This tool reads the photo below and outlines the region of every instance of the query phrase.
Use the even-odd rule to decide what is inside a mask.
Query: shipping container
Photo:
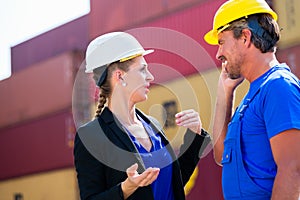
[[[298,45],[284,49],[279,49],[276,54],[277,54],[277,57],[280,62],[284,62],[288,64],[292,72],[299,78],[300,78],[300,44]]]
[[[1,200],[64,200],[79,200],[79,194],[78,190],[76,177],[75,172],[73,168],[68,168],[47,172],[25,176],[3,181],[0,182],[0,188]]]
[[[88,14],[79,18],[37,36],[12,47],[11,50],[11,58],[12,72],[13,74],[29,67],[39,62],[42,62],[56,56],[58,56],[63,53],[75,50],[79,50],[84,51],[88,43],[89,36],[88,35]]]
[[[207,156],[201,159],[193,175],[185,187],[186,195],[186,200],[196,200],[200,199],[209,200],[223,200],[222,186],[221,185],[222,168],[215,163],[212,152],[210,152]]]
[[[83,60],[83,52],[67,52],[31,66],[12,75],[11,78],[0,82],[0,92],[1,96],[0,103],[0,127],[4,127],[28,120],[43,116],[71,106],[72,102],[72,94],[74,79],[76,73]]]
[[[0,129],[0,158],[1,162],[0,169],[0,180],[4,180],[25,175],[69,167],[73,167],[73,141],[76,131],[73,120],[73,116],[71,110],[70,106],[68,110],[64,110],[50,116],[12,127]],[[57,96],[53,98],[60,98]]]
[[[210,69],[214,69],[220,66],[220,62],[214,58],[217,51],[217,46],[208,45],[203,38],[206,32],[208,32],[212,28],[214,12],[225,0],[218,0],[200,4],[196,6],[178,11],[166,16],[141,25],[140,27],[127,30],[128,32],[137,37],[137,38],[145,48],[151,48],[156,49],[154,53],[145,57],[149,64],[153,63],[150,67],[156,78],[156,81],[161,82],[168,81],[181,76],[185,76],[189,75]],[[173,73],[169,73],[172,69]]]
[[[200,3],[192,7],[177,11],[167,16],[159,18],[150,22],[141,25],[140,27],[158,27],[170,29],[178,32],[184,34],[192,39],[203,47],[212,58],[215,61],[215,55],[217,51],[217,46],[213,46],[208,44],[204,41],[204,36],[207,32],[211,30],[213,26],[213,21],[214,15],[217,10],[221,4],[222,4],[227,0],[215,0],[213,1],[205,1],[204,3]],[[193,53],[193,48],[187,53]],[[216,61],[216,65],[221,63]],[[171,40],[172,43],[177,41]]]
[[[299,22],[300,16],[300,1],[298,0],[273,0],[273,4],[274,8],[278,15],[278,22],[281,29],[282,27],[281,36],[282,36],[279,45],[282,48],[287,48],[291,46],[293,46],[297,44],[300,44],[300,20]]]
[[[117,0],[107,1],[91,0],[90,2],[91,4],[90,21],[90,38],[94,38],[100,34],[116,30],[122,30],[127,29],[130,27],[135,27],[145,23],[154,20],[152,19],[160,18],[173,12],[202,3],[208,2],[208,0],[184,0],[186,1],[176,0],[169,1],[163,0],[144,1],[136,0],[125,0],[121,1]]]

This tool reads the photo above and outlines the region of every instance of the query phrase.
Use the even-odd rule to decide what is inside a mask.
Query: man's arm
[[[299,197],[300,191],[300,147],[300,129],[292,129],[283,132],[271,138],[270,141],[273,155],[278,168],[277,175],[276,175],[272,193],[272,200],[286,199],[293,200],[298,200],[300,196]]]
[[[212,138],[213,140],[213,144],[214,158],[217,164],[221,165],[223,150],[224,152],[224,140],[226,135],[228,123],[230,122],[232,114],[233,103],[234,97],[234,91],[237,86],[243,81],[243,77],[235,80],[228,78],[227,74],[224,68],[225,67],[222,67],[222,71],[219,78],[217,94],[216,100],[216,104],[214,118]]]

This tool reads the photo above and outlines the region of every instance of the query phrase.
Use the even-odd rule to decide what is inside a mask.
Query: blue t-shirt
[[[286,130],[293,129],[300,129],[300,91],[299,80],[290,71],[286,64],[282,64],[272,68],[260,77],[251,83],[249,91],[243,101],[248,97],[251,96],[260,88],[260,92],[254,98],[245,111],[242,121],[242,125],[241,146],[245,167],[253,181],[265,189],[271,192],[272,190],[274,179],[277,171],[277,167],[274,160],[271,149],[269,139]],[[264,82],[266,83],[261,87]]]
[[[150,125],[145,122],[141,119],[140,119],[152,142],[152,147],[149,153],[143,146],[142,146],[136,138],[129,133],[131,138],[138,150],[142,158],[146,168],[151,167],[156,167],[161,169],[157,178],[151,185],[153,191],[154,199],[157,200],[174,200],[174,197],[172,183],[172,158],[161,138],[158,132],[157,135],[153,130]]]

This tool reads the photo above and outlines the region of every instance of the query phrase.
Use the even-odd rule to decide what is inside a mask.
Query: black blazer
[[[82,200],[119,200],[123,199],[123,193],[121,189],[121,183],[127,178],[126,169],[134,163],[138,163],[138,172],[142,173],[145,169],[143,162],[135,146],[116,118],[107,107],[101,113],[100,117],[80,127],[75,137],[74,154],[74,159],[81,199]],[[172,182],[174,195],[176,200],[185,200],[184,187],[192,174],[199,160],[200,153],[205,147],[201,147],[203,143],[208,144],[209,136],[203,129],[201,135],[195,134],[188,129],[184,137],[184,143],[180,148],[180,152],[177,159],[171,145],[166,145],[167,148],[174,161],[172,164],[173,166]],[[127,200],[154,200],[153,196],[151,186],[139,187]],[[137,109],[136,113],[152,126],[153,130],[159,133],[164,143],[169,144],[169,142],[162,131],[158,122],[153,117],[147,116]]]

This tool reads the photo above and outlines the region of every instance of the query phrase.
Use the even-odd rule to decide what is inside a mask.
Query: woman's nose
[[[148,71],[147,80],[150,82],[154,80],[154,76],[153,75],[150,71]]]

